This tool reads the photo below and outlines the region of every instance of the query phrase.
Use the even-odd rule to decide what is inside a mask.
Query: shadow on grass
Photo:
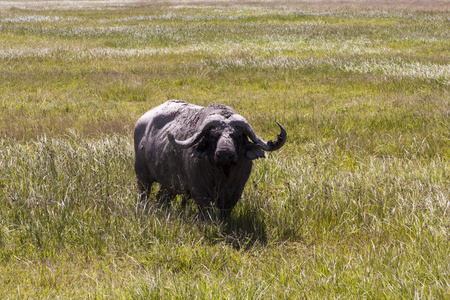
[[[266,227],[260,215],[255,209],[246,208],[234,213],[227,220],[221,220],[215,219],[207,221],[203,219],[202,225],[201,225],[206,239],[213,244],[221,242],[225,242],[238,250],[242,249],[247,250],[256,245],[266,245],[267,243]]]
[[[197,206],[191,200],[188,205],[183,205],[181,196],[172,201],[161,201],[156,195],[152,194],[149,198],[139,203],[136,209],[142,214],[147,214],[155,213],[157,218],[166,218],[170,216],[184,221],[186,225],[190,224],[195,226],[202,232],[204,237],[209,243],[214,244],[224,242],[239,250],[242,249],[246,250],[258,245],[266,245],[267,241],[266,226],[261,215],[256,208],[244,206],[237,210],[232,212],[230,217],[222,219],[218,210],[209,211],[207,216],[201,213]]]
[[[230,244],[237,249],[248,249],[256,244],[263,245],[267,244],[266,228],[263,220],[260,214],[259,215],[255,209],[247,209],[239,211],[237,215],[232,215],[229,221],[224,225],[223,232],[226,242]]]

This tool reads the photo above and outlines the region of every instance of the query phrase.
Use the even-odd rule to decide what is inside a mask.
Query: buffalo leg
[[[190,197],[189,193],[186,193],[182,195],[182,200],[181,204],[183,209],[186,208],[186,207],[188,203],[188,201]]]
[[[197,197],[196,196],[195,201],[202,216],[206,219],[213,219],[215,215],[214,211],[214,207],[215,207],[213,199],[209,197]]]
[[[243,191],[243,187],[237,187],[235,190],[230,193],[228,191],[222,194],[219,201],[218,202],[218,207],[220,210],[220,217],[223,219],[229,219],[230,216],[233,209],[241,197]]]
[[[170,206],[171,202],[175,197],[169,190],[161,186],[156,196],[159,203],[164,204],[162,205]]]
[[[148,200],[148,197],[151,191],[151,189],[153,182],[143,181],[138,179],[138,183],[139,199],[140,202],[144,202]]]

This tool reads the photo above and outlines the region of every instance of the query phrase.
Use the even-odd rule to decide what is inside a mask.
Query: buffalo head
[[[286,131],[280,123],[276,122],[281,130],[275,142],[270,141],[266,142],[259,137],[254,131],[246,119],[237,113],[229,115],[217,114],[212,114],[208,115],[198,128],[196,132],[189,138],[181,141],[174,138],[174,136],[168,131],[167,136],[170,142],[175,148],[182,149],[192,148],[191,152],[191,156],[202,158],[207,157],[214,160],[215,164],[225,168],[235,164],[244,156],[249,159],[253,160],[264,156],[264,151],[273,151],[282,147],[286,141],[287,136]]]

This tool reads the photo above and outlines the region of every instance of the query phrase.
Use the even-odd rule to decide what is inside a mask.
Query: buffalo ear
[[[252,160],[265,157],[265,153],[264,152],[259,145],[252,143],[248,143],[245,147],[245,153],[247,158]]]

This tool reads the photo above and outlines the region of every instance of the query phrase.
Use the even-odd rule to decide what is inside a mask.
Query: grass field
[[[276,1],[227,3],[227,1],[143,2],[129,1],[0,1],[0,299],[50,298],[203,299],[450,299],[450,4],[445,1],[357,1]],[[169,208],[159,206],[153,196],[149,203],[138,203],[133,164],[132,134],[135,121],[147,110],[171,98],[202,105],[218,102],[231,106],[248,119],[258,134],[267,140],[278,134],[277,120],[288,130],[288,142],[282,149],[257,162],[243,196],[228,222],[199,220],[197,209],[193,203],[183,209],[180,198]]]

